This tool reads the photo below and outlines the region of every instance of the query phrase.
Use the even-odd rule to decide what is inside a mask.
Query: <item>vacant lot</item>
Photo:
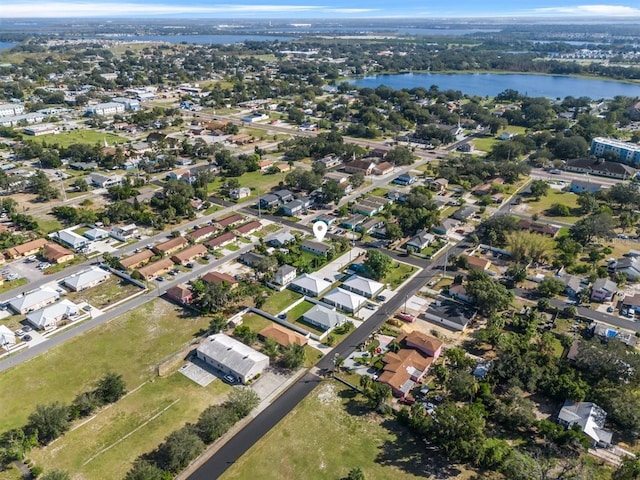
[[[416,267],[403,263],[393,262],[391,269],[389,271],[381,281],[383,283],[390,284],[392,290],[394,290],[401,284],[409,278],[415,271]]]
[[[470,478],[469,474],[453,469],[438,469],[432,455],[428,454],[422,444],[416,440],[394,421],[381,418],[362,405],[362,400],[338,383],[328,381],[321,385],[231,467],[220,479],[227,480],[247,480],[255,478],[255,473],[259,471],[261,480],[283,480],[292,479],[319,480],[344,478],[352,467],[361,467],[367,480],[386,479],[405,480],[423,478],[435,474],[437,478],[464,479]],[[314,432],[310,436],[304,432]]]
[[[134,294],[140,291],[140,288],[114,275],[106,281],[94,287],[84,291],[78,292],[71,292],[66,296],[74,302],[85,300],[94,307],[100,308],[112,304],[129,297]]]
[[[269,313],[274,315],[280,312],[287,307],[302,297],[302,295],[287,289],[286,289],[281,292],[272,295],[266,300],[261,309]]]
[[[67,147],[73,144],[99,144],[103,145],[105,141],[110,145],[119,144],[123,144],[129,141],[128,139],[113,134],[90,130],[75,130],[77,131],[66,132],[58,134],[49,134],[37,137],[40,141],[45,142],[49,145],[59,144],[62,147]]]
[[[581,218],[577,212],[578,206],[577,200],[578,196],[574,193],[557,191],[558,190],[550,190],[548,194],[542,197],[537,201],[528,201],[523,205],[526,214],[531,215],[537,214],[537,215],[549,217],[547,210],[554,204],[560,204],[565,205],[572,211],[572,216],[564,217],[551,217],[563,222],[572,223]]]
[[[101,480],[105,478],[123,478],[133,462],[139,455],[152,450],[171,432],[178,429],[187,421],[195,422],[202,411],[209,405],[223,401],[231,388],[219,380],[204,388],[177,372],[166,378],[161,378],[145,384],[113,405],[100,411],[96,417],[75,429],[45,448],[32,451],[30,456],[36,463],[49,469],[56,468],[72,472],[77,478]]]
[[[129,390],[133,390],[144,382],[156,378],[156,366],[167,356],[180,348],[194,338],[195,334],[208,325],[209,319],[201,317],[185,317],[181,309],[159,298],[135,310],[47,352],[0,375],[0,403],[3,407],[3,414],[0,420],[0,432],[23,425],[36,405],[56,401],[68,403],[79,393],[94,388],[95,382],[107,372],[112,371],[123,375]]]

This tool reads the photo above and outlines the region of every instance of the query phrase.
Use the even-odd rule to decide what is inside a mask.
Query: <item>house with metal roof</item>
[[[371,299],[378,295],[385,287],[385,285],[379,282],[356,275],[353,275],[342,283],[341,287],[344,289],[361,296]]]
[[[322,301],[339,309],[348,313],[356,313],[367,302],[367,298],[338,287],[333,289],[323,297]]]
[[[413,250],[418,252],[426,248],[435,241],[435,236],[425,230],[421,230],[405,244],[405,248]]]
[[[67,277],[62,280],[62,284],[67,288],[73,291],[82,291],[93,287],[109,279],[112,275],[111,273],[98,267],[94,267],[89,269]]]
[[[306,251],[315,255],[325,256],[329,254],[333,250],[333,246],[329,244],[324,243],[310,240],[305,240],[301,245],[301,250]]]
[[[109,237],[109,232],[103,229],[96,227],[94,227],[87,231],[82,234],[87,238],[92,241],[101,240]]]
[[[302,315],[302,320],[322,330],[327,331],[332,329],[344,323],[350,319],[335,310],[322,305],[317,304]]]
[[[429,307],[425,313],[419,317],[437,325],[441,325],[456,331],[463,331],[471,320],[475,317],[477,311],[469,306],[453,301],[446,300],[433,302]]]
[[[60,243],[73,249],[74,250],[78,250],[84,248],[91,242],[83,236],[77,234],[70,229],[66,229],[50,234],[50,237],[56,240]]]
[[[68,299],[63,299],[62,301],[33,312],[26,315],[26,320],[35,328],[39,330],[47,330],[55,327],[62,321],[78,314],[79,309],[77,305]]]
[[[205,340],[196,350],[196,354],[197,358],[209,365],[227,374],[233,375],[240,381],[245,384],[257,376],[263,373],[265,369],[269,366],[269,357],[230,337],[222,333],[209,336]]]
[[[0,348],[7,348],[16,343],[16,336],[14,332],[5,325],[0,325]]]
[[[613,433],[604,429],[607,414],[603,409],[593,402],[575,402],[567,399],[558,416],[558,423],[568,428],[578,425],[581,429],[592,441],[595,446],[604,447],[611,445]]]
[[[317,297],[330,288],[332,284],[329,282],[309,274],[304,273],[289,284],[290,289],[307,296],[313,297]]]
[[[11,310],[18,314],[25,314],[40,309],[57,301],[60,295],[57,291],[44,287],[40,288],[14,298],[9,301],[8,305]]]

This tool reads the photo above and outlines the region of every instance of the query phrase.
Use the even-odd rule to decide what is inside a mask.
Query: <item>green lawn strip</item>
[[[220,480],[247,480],[255,477],[255,472],[260,472],[260,480],[287,480],[292,479],[319,480],[344,478],[352,467],[361,467],[367,480],[381,480],[385,479],[406,480],[424,478],[420,473],[428,459],[424,449],[407,431],[392,420],[386,419],[382,427],[382,419],[360,404],[364,401],[336,382],[329,381],[322,384],[226,471]],[[313,435],[305,435],[301,432],[314,432]]]
[[[212,214],[221,209],[221,207],[217,205],[212,205],[204,211],[204,215],[208,215]]]
[[[57,144],[62,147],[67,147],[73,144],[99,144],[103,145],[105,141],[111,146],[118,144],[124,144],[130,141],[123,137],[99,131],[85,130],[76,130],[69,132],[64,132],[57,134],[48,134],[37,137],[41,142],[45,142],[49,145]]]
[[[56,219],[48,216],[41,218],[35,218],[39,226],[40,230],[46,233],[50,233],[61,229],[64,226]]]
[[[224,249],[234,252],[240,250],[240,247],[237,245],[233,243],[232,243],[225,245]]]
[[[386,195],[389,191],[389,189],[382,187],[377,187],[369,192],[369,196],[374,196],[385,197]]]
[[[282,229],[282,226],[278,224],[274,223],[272,223],[262,228],[258,231],[253,233],[253,236],[255,236],[259,238],[263,238],[270,234],[278,231]]]
[[[242,325],[249,327],[253,332],[259,332],[266,327],[272,323],[269,319],[255,313],[249,313],[244,315],[242,319]]]
[[[303,301],[288,312],[287,313],[287,317],[290,321],[295,320],[301,317],[304,313],[313,308],[314,304],[307,301]]]
[[[140,288],[115,276],[113,276],[101,284],[85,291],[77,292],[70,292],[66,297],[75,302],[85,300],[93,306],[100,308],[127,298],[140,291]]]
[[[391,285],[391,289],[394,290],[401,284],[409,278],[409,276],[415,272],[416,268],[410,265],[404,263],[394,262],[394,263],[389,271],[386,276],[382,279],[382,283],[389,284]]]
[[[293,320],[287,320],[291,323],[303,329],[315,334],[319,336],[323,335],[326,331],[304,321],[301,317]]]
[[[274,294],[267,298],[261,309],[268,313],[275,315],[280,312],[300,298],[302,298],[301,294],[294,292],[288,289],[286,289],[281,292]]]
[[[239,237],[239,241],[243,243],[248,244],[252,243],[250,239],[245,237]]]
[[[55,468],[69,471],[86,479],[123,478],[133,462],[139,455],[151,451],[170,433],[188,422],[195,422],[202,411],[210,405],[222,401],[231,388],[220,381],[215,381],[205,388],[198,385],[181,374],[176,372],[168,377],[154,380],[107,408],[100,410],[95,418],[69,432],[50,446],[32,451],[29,456],[38,464],[44,466],[47,470]]]
[[[156,299],[104,325],[98,327],[5,372],[0,377],[0,400],[4,413],[0,419],[0,432],[24,425],[28,416],[37,404],[44,404],[55,401],[70,403],[77,394],[93,389],[96,381],[110,370],[123,375],[128,389],[133,389],[145,381],[156,378],[156,366],[170,354],[178,350],[193,338],[194,334],[209,324],[208,319],[200,317],[183,317],[183,310],[160,299]]]
[[[322,358],[323,354],[318,350],[308,345],[304,346],[305,352],[305,356],[304,367],[310,367],[314,365]]]
[[[23,475],[12,462],[5,470],[0,471],[0,480],[23,480]]]
[[[19,279],[8,281],[6,281],[0,285],[0,293],[3,293],[12,289],[28,284],[28,279],[24,278],[19,278]]]

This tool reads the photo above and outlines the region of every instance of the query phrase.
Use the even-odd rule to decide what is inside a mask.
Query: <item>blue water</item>
[[[613,330],[607,330],[606,333],[606,337],[609,338],[615,338],[618,334],[618,332]]]
[[[100,39],[146,42],[163,42],[179,44],[179,43],[198,44],[217,44],[233,44],[248,41],[290,41],[295,39],[295,37],[283,36],[251,35],[157,35],[121,36],[117,35],[113,36],[101,36]]]
[[[585,96],[593,99],[612,98],[617,95],[629,97],[635,97],[640,96],[640,84],[630,84],[606,80],[581,78],[557,75],[521,74],[500,74],[484,73],[470,74],[466,73],[452,74],[426,73],[410,73],[404,74],[379,75],[350,80],[351,84],[360,87],[375,88],[380,85],[384,85],[397,89],[410,89],[418,87],[428,88],[433,85],[437,85],[440,90],[459,90],[468,95],[487,96],[494,96],[508,89],[514,89],[531,97],[564,98],[568,96],[578,97]]]
[[[16,43],[8,42],[4,42],[0,41],[0,51],[9,49],[18,44]]]

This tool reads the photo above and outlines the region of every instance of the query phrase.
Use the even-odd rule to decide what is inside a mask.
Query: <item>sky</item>
[[[591,17],[627,20],[631,17],[640,17],[640,0],[616,0],[610,4],[580,0],[535,1],[531,0],[495,0],[491,1],[473,0],[292,0],[247,0],[243,2],[228,0],[219,3],[214,0],[59,0],[0,0],[0,18],[91,17],[109,17],[256,18],[260,19],[293,18],[309,19],[316,18],[415,18],[490,17]]]

